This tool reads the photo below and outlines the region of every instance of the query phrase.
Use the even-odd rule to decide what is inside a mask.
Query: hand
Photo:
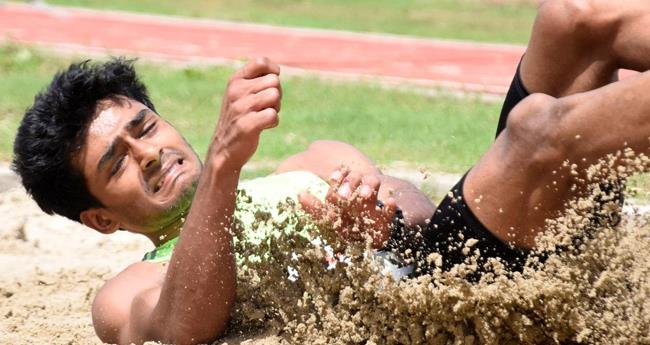
[[[222,163],[238,171],[247,162],[257,149],[261,132],[266,129],[276,127],[279,122],[278,112],[279,113],[282,94],[279,76],[281,68],[267,58],[257,58],[248,63],[230,78],[222,103],[220,116],[210,148],[208,159],[219,157]]]
[[[348,168],[343,167],[333,172],[329,180],[330,188],[326,197],[326,203],[322,202],[314,196],[308,193],[304,193],[299,196],[299,200],[303,209],[314,217],[317,221],[333,228],[344,241],[359,241],[370,235],[373,247],[377,249],[382,248],[390,237],[392,220],[397,209],[396,201],[391,197],[384,201],[384,208],[377,206],[377,195],[380,185],[380,179],[374,175],[361,176],[358,172],[350,172]]]

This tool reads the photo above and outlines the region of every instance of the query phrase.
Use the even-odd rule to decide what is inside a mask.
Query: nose
[[[160,158],[162,153],[162,149],[160,149],[155,146],[141,140],[131,142],[131,148],[134,158],[138,161],[142,171],[146,171],[160,164]]]

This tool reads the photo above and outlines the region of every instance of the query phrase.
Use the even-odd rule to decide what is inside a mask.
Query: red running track
[[[292,70],[308,70],[346,77],[378,77],[390,81],[406,80],[424,85],[437,85],[498,94],[505,93],[524,48],[519,46],[457,42],[371,34],[362,34],[333,31],[289,28],[229,22],[131,14],[127,13],[0,3],[0,40],[40,45],[75,52],[125,54],[182,61],[213,62],[227,62],[260,55],[267,56]]]

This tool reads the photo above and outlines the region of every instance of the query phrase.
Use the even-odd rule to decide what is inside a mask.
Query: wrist
[[[247,160],[242,157],[234,148],[230,147],[215,139],[209,148],[206,159],[206,166],[210,165],[212,169],[219,170],[224,172],[231,171],[239,172]]]
[[[229,186],[233,186],[236,188],[240,177],[241,167],[229,163],[229,160],[225,157],[221,155],[218,155],[209,157],[204,164],[201,176],[201,181],[204,185],[203,187],[208,187],[216,188],[221,191]]]

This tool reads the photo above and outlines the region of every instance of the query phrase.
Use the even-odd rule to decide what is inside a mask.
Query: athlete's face
[[[136,101],[123,98],[117,100],[106,100],[100,103],[97,114],[89,126],[86,138],[77,161],[86,179],[89,190],[105,207],[83,211],[80,218],[84,224],[106,233],[114,231],[119,228],[145,234],[153,234],[176,221],[190,205],[194,189],[201,170],[201,162],[182,136],[173,127],[144,105]]]

